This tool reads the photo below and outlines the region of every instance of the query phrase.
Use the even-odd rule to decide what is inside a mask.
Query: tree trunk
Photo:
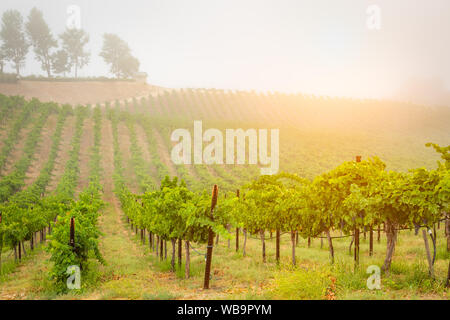
[[[429,273],[430,277],[434,277],[433,264],[430,250],[428,240],[427,230],[424,228],[423,227],[422,231],[424,242],[426,253],[429,269]]]
[[[380,243],[381,233],[381,228],[379,224],[378,226],[378,230],[377,233],[378,231],[377,238],[377,242]]]
[[[217,234],[216,239],[216,247],[219,243],[219,234]]]
[[[190,247],[189,241],[185,241],[185,254],[186,258],[185,271],[185,278],[188,279],[190,274],[190,258],[189,245]]]
[[[176,246],[176,239],[171,239],[172,248],[172,252],[171,263],[172,272],[175,272],[175,262]]]
[[[328,230],[326,230],[327,240],[328,240],[329,248],[330,253],[331,263],[334,264],[334,251],[331,235],[330,236],[330,231]]]
[[[46,62],[46,69],[48,77],[49,78],[51,78],[51,67],[50,56],[49,58],[47,54],[45,58]]]
[[[374,227],[370,226],[369,237],[369,256],[373,256],[373,228]]]
[[[397,237],[397,232],[395,228],[395,225],[389,222],[389,221],[384,224],[384,228],[386,235],[387,241],[387,245],[386,256],[382,269],[387,274],[389,274],[389,272],[395,250],[396,239]]]
[[[280,241],[281,233],[279,229],[277,229],[276,232],[276,261],[278,265],[280,261]]]
[[[23,255],[26,256],[25,243],[25,241],[22,241],[22,243]]]
[[[296,238],[295,231],[291,231],[291,235],[292,249],[292,263],[295,268],[296,265],[295,248],[296,246]]]
[[[164,241],[161,237],[160,239],[160,247],[159,251],[160,261],[162,261],[164,257]]]
[[[296,238],[296,246],[298,246],[299,240],[298,232],[297,230],[295,234]]]
[[[182,265],[182,240],[180,237],[178,240],[178,265],[180,269]]]
[[[247,231],[244,227],[243,232],[244,236],[243,251],[243,255],[245,258],[246,254],[246,250],[247,236]]]
[[[308,248],[310,248],[311,244],[311,239],[312,238],[308,237]]]
[[[17,251],[17,247],[18,246],[14,245],[14,257],[16,264],[18,259]]]
[[[261,230],[260,233],[262,244],[262,255],[263,263],[267,262],[266,261],[265,238],[265,234],[264,230]]]

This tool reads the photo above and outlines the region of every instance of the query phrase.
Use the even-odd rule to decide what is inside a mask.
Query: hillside
[[[0,299],[51,298],[57,297],[48,279],[50,253],[41,249],[48,246],[45,233],[52,221],[67,223],[67,212],[71,211],[72,200],[92,199],[97,194],[107,205],[98,212],[99,249],[107,263],[103,266],[94,261],[90,266],[98,272],[87,280],[81,296],[70,294],[62,298],[108,299],[213,299],[283,297],[272,292],[276,277],[288,277],[291,243],[286,232],[281,242],[282,266],[279,273],[273,274],[277,264],[273,256],[272,230],[267,230],[267,261],[261,262],[260,256],[261,248],[257,233],[249,236],[247,257],[235,252],[223,237],[216,240],[211,292],[199,290],[203,278],[205,242],[193,242],[191,279],[184,279],[184,269],[170,274],[170,261],[154,255],[154,248],[149,248],[145,230],[139,231],[136,225],[127,225],[122,201],[131,195],[124,196],[119,193],[126,189],[138,195],[129,202],[134,206],[140,201],[142,193],[158,189],[166,174],[184,179],[189,190],[209,192],[214,184],[218,185],[222,196],[226,191],[233,192],[259,176],[261,165],[175,165],[170,156],[173,145],[171,134],[175,129],[186,128],[192,133],[194,120],[203,120],[203,129],[216,128],[223,132],[229,128],[280,129],[280,169],[310,179],[360,155],[365,159],[376,155],[386,163],[388,170],[404,171],[418,167],[435,168],[439,156],[424,144],[430,141],[445,145],[450,141],[450,110],[386,101],[337,99],[275,93],[264,94],[200,89],[166,90],[139,84],[75,83],[27,83],[12,88],[25,90],[29,84],[34,90],[21,92],[26,98],[39,94],[42,99],[55,102],[82,101],[93,103],[88,109],[82,106],[63,109],[57,105],[0,96],[0,182],[1,210],[12,216],[18,213],[18,223],[8,222],[8,215],[2,222],[12,228],[7,235],[18,237],[3,243]],[[365,235],[361,255],[362,268],[350,280],[352,256],[348,254],[349,238],[341,238],[340,230],[334,230],[336,255],[343,266],[332,271],[340,287],[337,298],[355,298],[363,290],[365,297],[390,299],[412,297],[446,299],[446,294],[442,287],[424,286],[422,282],[412,285],[406,275],[417,274],[428,281],[423,261],[425,255],[422,240],[411,231],[403,231],[396,253],[393,276],[386,283],[389,289],[379,294],[365,291],[365,267],[371,264],[381,265],[386,249],[384,234],[375,245],[375,254],[369,257]],[[299,264],[314,269],[318,265],[328,265],[328,253],[324,239],[304,238],[297,243]],[[440,227],[438,241],[438,256],[435,269],[440,284],[447,271],[444,230]],[[33,220],[41,217],[40,201],[47,205],[57,201],[46,220]],[[16,265],[17,242],[25,248],[28,256]],[[30,254],[31,242],[36,248],[38,233],[41,244]],[[308,279],[322,273],[318,271],[303,276]],[[170,241],[164,241],[170,252]],[[23,232],[32,229],[32,235]]]
[[[30,81],[22,80],[15,83],[0,83],[0,93],[6,95],[16,95],[23,96],[27,99],[36,98],[44,102],[55,102],[63,104],[66,103],[74,105],[81,104],[93,104],[120,99],[124,99],[132,97],[147,96],[152,93],[158,92],[158,87],[142,83],[123,81],[112,81],[108,82],[92,81],[79,82],[37,81]]]

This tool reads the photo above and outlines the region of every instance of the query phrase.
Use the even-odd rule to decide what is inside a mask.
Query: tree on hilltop
[[[57,47],[57,42],[54,38],[51,32],[49,27],[45,21],[42,12],[36,8],[33,8],[30,13],[28,17],[28,21],[26,24],[26,31],[31,44],[32,44],[36,58],[36,60],[40,62],[42,70],[47,72],[48,77],[51,77],[52,65],[52,58],[51,49]]]
[[[104,40],[103,47],[100,55],[106,63],[110,65],[110,72],[118,78],[126,78],[131,76],[139,70],[139,66],[140,64],[137,58],[136,58],[131,55],[131,51],[127,43],[118,36],[114,34],[109,34],[107,33],[103,35]]]
[[[64,33],[60,35],[62,42],[62,46],[63,50],[67,52],[69,60],[70,69],[75,68],[75,77],[79,76],[78,75],[78,70],[84,67],[89,63],[90,53],[85,51],[85,46],[89,41],[89,35],[81,29],[72,28],[74,29],[67,29]]]
[[[15,10],[7,10],[2,17],[2,24],[0,33],[0,37],[3,42],[2,49],[5,59],[13,62],[16,70],[16,74],[20,75],[20,68],[25,65],[25,61],[29,48],[29,44],[26,39],[25,33],[23,29],[23,18],[19,11]]]

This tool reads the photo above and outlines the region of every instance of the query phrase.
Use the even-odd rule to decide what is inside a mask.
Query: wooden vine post
[[[430,277],[434,277],[433,263],[430,250],[428,241],[428,237],[426,228],[423,228],[422,231],[426,252],[429,269],[429,273]]]
[[[206,259],[205,271],[204,284],[204,289],[209,289],[209,285],[211,270],[212,255],[214,240],[214,231],[213,233],[212,227],[210,227],[208,233],[208,241]],[[212,200],[210,213],[212,221],[214,219],[213,214],[214,209],[217,203],[218,193],[218,186],[214,185],[212,193]]]
[[[239,229],[237,226],[236,231],[236,252],[240,251],[239,250]],[[240,192],[238,188],[236,194],[238,199],[240,196]]]
[[[70,237],[69,244],[72,248],[72,250],[75,250],[75,224],[74,219],[72,216],[70,223]]]
[[[178,240],[178,265],[180,269],[182,265],[182,240],[180,237]]]
[[[370,228],[369,239],[369,256],[373,256],[373,227],[371,224]]]
[[[354,241],[355,245],[354,250],[354,259],[355,267],[359,265],[359,260],[360,242],[360,231],[358,227],[355,227],[354,232]],[[360,163],[361,161],[361,156],[356,156],[356,163]]]

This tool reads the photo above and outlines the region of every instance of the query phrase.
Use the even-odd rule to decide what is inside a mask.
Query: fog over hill
[[[9,9],[18,9],[26,19],[34,5],[44,12],[44,17],[55,35],[62,33],[70,16],[66,11],[71,4],[79,7],[81,27],[91,36],[87,47],[91,53],[90,64],[80,71],[80,76],[108,76],[108,67],[98,55],[102,45],[102,35],[107,32],[117,34],[127,41],[133,53],[141,62],[141,69],[149,74],[149,83],[172,88],[214,88],[267,91],[296,92],[319,95],[365,98],[392,98],[422,103],[441,104],[447,101],[450,88],[450,44],[445,39],[450,39],[450,2],[446,0],[425,1],[421,0],[333,1],[328,0],[310,1],[303,0],[231,1],[181,0],[148,1],[130,0],[126,2],[99,0],[94,1],[80,0],[1,0],[0,14]],[[374,30],[367,27],[369,5],[375,5],[380,11],[380,28]],[[24,74],[38,74],[42,72],[30,51]],[[420,79],[411,85],[411,79]],[[441,79],[438,81],[429,81],[425,79]]]

